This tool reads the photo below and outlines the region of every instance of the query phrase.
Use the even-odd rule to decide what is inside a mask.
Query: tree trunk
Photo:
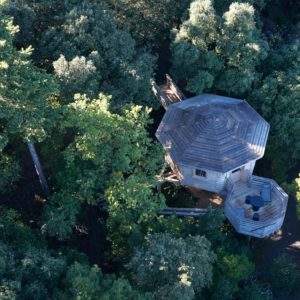
[[[34,143],[30,142],[28,142],[27,145],[32,158],[33,163],[41,185],[44,193],[45,193],[45,197],[49,195],[49,190],[47,182],[45,177],[43,171],[36,149]]]

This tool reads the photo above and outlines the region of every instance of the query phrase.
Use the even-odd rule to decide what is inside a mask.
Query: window
[[[195,175],[197,176],[206,177],[207,176],[206,171],[198,169],[195,169]]]
[[[233,170],[232,173],[235,173],[241,171],[241,168],[240,168]]]

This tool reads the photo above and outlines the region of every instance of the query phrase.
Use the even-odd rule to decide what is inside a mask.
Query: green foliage
[[[296,205],[296,211],[298,219],[300,220],[300,173],[296,179],[295,179],[294,183],[295,189]]]
[[[22,210],[24,203],[17,203],[21,218],[14,210],[0,209],[0,299],[200,299],[272,299],[270,288],[255,279],[254,264],[242,239],[236,239],[224,221],[223,210],[211,209],[202,218],[159,217],[158,212],[164,205],[164,198],[155,189],[155,177],[162,163],[162,149],[148,137],[150,109],[126,104],[153,105],[149,82],[153,75],[155,59],[144,49],[145,45],[160,56],[159,74],[168,69],[168,51],[169,35],[174,27],[171,45],[172,75],[188,93],[212,92],[247,99],[271,124],[270,138],[265,160],[269,172],[280,181],[290,182],[299,162],[299,143],[297,139],[299,128],[299,43],[293,34],[297,33],[295,1],[243,0],[148,1],[118,0],[94,1],[60,0],[0,0],[0,192],[10,196],[21,170],[22,157],[14,158],[15,154],[20,152],[19,141],[41,141],[47,173],[50,177],[51,195],[41,210],[33,211],[34,221]],[[86,225],[85,215],[88,210],[99,210],[102,203],[107,205],[108,216],[104,227],[111,247],[104,255],[110,258],[104,264],[108,270],[114,262],[123,276],[104,275],[99,267],[90,265],[87,257],[75,250],[79,239],[74,229]],[[268,279],[275,293],[286,295],[295,291],[299,279],[296,265],[285,257],[279,257],[271,267]],[[89,242],[96,235],[92,226],[87,229],[88,248],[96,247]],[[290,187],[299,203],[299,183],[297,179]],[[43,232],[52,236],[40,235],[39,225]],[[35,229],[27,227],[21,217]]]
[[[226,234],[224,226],[225,217],[223,209],[217,208],[208,207],[208,211],[205,215],[200,218],[194,219],[196,218],[188,218],[183,220],[184,224],[183,225],[183,232],[180,233],[186,235],[203,235],[207,237],[211,242],[214,246],[218,247],[220,244],[224,244],[226,238],[225,234]]]
[[[1,14],[0,27],[0,99],[0,126],[5,128],[5,134],[16,136],[28,141],[37,140],[39,141],[45,138],[47,129],[53,125],[54,119],[54,107],[51,99],[57,91],[57,87],[53,77],[44,71],[33,66],[29,59],[32,50],[29,48],[18,51],[14,48],[12,43],[13,35],[17,32],[18,28],[13,25],[11,20]]]
[[[143,178],[143,174],[139,174],[131,176],[125,179],[121,174],[117,174],[113,177],[108,189],[106,190],[105,197],[107,199],[109,216],[107,221],[108,233],[109,238],[112,244],[112,254],[119,258],[127,258],[130,251],[131,250],[142,242],[145,235],[152,231],[158,221],[158,210],[165,206],[162,196],[153,192],[151,183],[147,178]]]
[[[131,102],[141,104],[153,104],[150,92],[150,79],[153,74],[154,59],[151,55],[143,51],[136,51],[135,42],[127,31],[118,29],[115,23],[113,14],[103,2],[87,1],[74,1],[67,4],[65,13],[56,15],[55,25],[45,31],[38,47],[39,54],[43,62],[53,62],[54,71],[62,83],[62,95],[66,96],[67,100],[72,100],[74,93],[83,92],[95,97],[101,91],[113,95],[112,103],[115,108],[120,108],[126,103]]]
[[[122,278],[118,278],[120,279],[113,280],[110,286],[107,290],[103,295],[101,299],[106,300],[128,300],[126,299],[135,300],[149,300],[153,299],[153,297],[151,293],[141,293],[133,288],[128,281]]]
[[[91,267],[79,264],[80,263],[75,262],[69,269],[66,275],[66,284],[70,293],[74,299],[96,299],[97,295],[101,292],[100,283],[101,285],[102,274],[99,268],[96,266]]]
[[[107,1],[116,13],[117,20],[120,26],[127,27],[136,41],[141,45],[147,44],[148,46],[157,48],[169,38],[170,32],[173,27],[178,24],[188,5],[191,0],[149,0],[141,0],[137,1],[133,0],[107,0]]]
[[[96,265],[91,267],[87,265],[83,265],[76,262],[70,266],[66,275],[66,283],[67,291],[69,292],[71,299],[90,300],[102,299],[105,300],[123,300],[127,299],[134,300],[146,300],[151,299],[151,295],[147,294],[143,295],[131,287],[130,283],[126,280],[121,278],[117,279],[107,276],[103,276],[101,271]]]
[[[0,158],[0,193],[3,192],[12,191],[14,182],[16,182],[17,181],[19,177],[20,167],[18,163],[14,161],[11,157],[4,154],[1,154]],[[0,152],[1,153],[1,149]]]
[[[299,80],[299,62],[297,59],[300,53],[299,43],[295,42],[290,45],[281,46],[278,50],[272,52],[270,58],[270,62],[267,66],[271,71],[263,80],[261,85],[251,94],[251,102],[260,109],[263,116],[269,121],[271,126],[269,146],[269,150],[266,154],[266,158],[269,158],[272,162],[271,164],[272,172],[281,183],[286,179],[286,175],[288,171],[296,165],[300,157],[300,144],[295,133],[299,132],[300,124],[299,115],[300,111],[299,90],[300,85]]]
[[[248,300],[272,300],[273,298],[272,292],[268,286],[263,285],[256,282],[251,282],[253,283],[246,283],[244,288],[241,290],[239,298],[241,299]]]
[[[4,299],[12,299],[8,297],[17,297],[20,299],[40,299],[49,297],[53,291],[58,285],[62,274],[66,266],[64,259],[58,256],[53,255],[45,249],[43,241],[33,234],[31,230],[19,220],[19,218],[15,212],[11,210],[3,210],[1,214],[0,249],[1,256],[0,265],[0,290]]]
[[[73,228],[76,223],[76,219],[79,213],[80,207],[80,202],[77,200],[76,195],[73,195],[67,191],[63,191],[57,192],[52,195],[50,201],[45,210],[44,215],[45,224],[41,227],[43,233],[47,233],[52,236],[56,236],[60,239],[64,239],[72,234]]]
[[[240,96],[250,90],[254,82],[259,79],[259,75],[257,67],[267,56],[268,47],[267,42],[262,39],[261,34],[256,25],[253,7],[247,3],[232,3],[228,11],[224,13],[222,18],[216,14],[211,0],[197,0],[191,3],[189,14],[189,19],[182,24],[176,35],[172,45],[173,59],[173,73],[176,79],[186,83],[185,89],[191,92],[199,94],[204,91],[210,90],[219,91],[231,95]]]
[[[133,288],[127,280],[121,278],[116,280],[113,276],[105,276],[97,266],[89,266],[86,259],[82,259],[79,255],[71,251],[67,252],[67,256],[62,255],[61,251],[56,252],[47,250],[45,242],[28,227],[21,222],[15,211],[11,210],[4,210],[1,212],[0,237],[0,293],[1,299],[92,299],[120,300],[131,299],[152,299],[150,294],[145,295],[141,294]]]
[[[59,79],[61,84],[61,93],[64,98],[69,98],[77,92],[83,92],[89,95],[93,96],[97,90],[99,83],[97,77],[96,68],[92,59],[88,60],[83,56],[79,57],[78,56],[74,57],[71,61],[67,61],[63,54],[57,60],[53,62],[54,72]]]
[[[51,101],[56,91],[56,85],[52,76],[48,74],[43,70],[36,68],[30,61],[30,57],[31,49],[29,48],[18,51],[13,45],[13,36],[18,31],[17,27],[13,25],[12,20],[3,15],[0,7],[0,192],[5,193],[13,188],[13,184],[19,177],[20,169],[16,160],[13,156],[7,154],[5,148],[14,139],[20,139],[28,141],[40,141],[45,138],[47,130],[54,125],[55,110]]]
[[[218,57],[214,52],[215,43],[219,38],[219,33],[217,29],[219,21],[218,17],[216,15],[211,1],[201,1],[192,1],[189,12],[189,19],[182,24],[179,30],[176,34],[172,47],[173,66],[172,73],[177,80],[186,81],[186,89],[195,93],[201,93],[202,91],[212,87],[215,75],[222,67],[222,63]]]
[[[268,47],[267,42],[262,39],[261,33],[256,26],[253,7],[247,3],[243,4],[233,3],[230,6],[228,11],[224,13],[223,18],[224,22],[222,28],[222,35],[219,41],[217,41],[217,51],[226,62],[224,71],[221,76],[217,79],[216,86],[218,90],[223,91],[230,95],[240,96],[251,89],[253,82],[259,80],[259,74],[256,68],[267,56]]]
[[[222,248],[218,250],[217,255],[216,265],[214,269],[214,276],[212,288],[212,299],[233,299],[236,294],[239,290],[239,283],[242,281],[247,279],[254,271],[254,265],[245,254],[233,254],[226,250]]]
[[[134,256],[127,267],[133,272],[133,277],[137,284],[146,290],[154,290],[160,287],[160,291],[164,293],[164,289],[171,290],[172,286],[176,290],[181,290],[179,294],[186,295],[185,299],[191,299],[192,293],[199,293],[201,289],[210,285],[212,278],[212,265],[215,257],[210,248],[210,243],[205,237],[195,236],[189,236],[185,238],[175,238],[167,233],[162,234],[154,234],[148,236],[144,247],[136,249]]]
[[[300,274],[296,264],[288,256],[283,254],[276,258],[272,264],[270,268],[269,274],[271,286],[277,294],[282,295],[287,295],[292,293],[296,291],[299,287]]]
[[[214,0],[214,6],[216,7],[216,11],[219,13],[223,13],[228,10],[229,7],[231,3],[235,2],[236,3],[247,3],[255,7],[255,9],[260,10],[261,10],[269,3],[267,2],[272,2],[269,0],[235,0],[237,1],[229,0]]]
[[[7,244],[8,244],[20,250],[22,249],[26,249],[33,244],[42,246],[42,242],[38,239],[36,237],[33,233],[21,220],[20,215],[16,211],[2,208],[0,212],[1,219],[0,228],[0,240]]]
[[[62,124],[63,129],[70,129],[76,132],[74,140],[62,153],[62,159],[55,179],[56,189],[50,200],[45,212],[45,224],[42,228],[52,235],[56,235],[62,238],[69,236],[76,221],[76,217],[82,204],[95,205],[104,199],[105,190],[109,188],[110,184],[114,185],[112,177],[119,173],[128,175],[135,174],[132,178],[127,179],[127,183],[134,191],[140,184],[145,188],[143,192],[140,188],[137,194],[132,196],[132,210],[138,205],[137,198],[141,196],[144,201],[140,208],[144,205],[146,212],[147,202],[150,206],[151,187],[153,183],[153,178],[162,160],[160,152],[156,145],[152,144],[145,127],[149,124],[149,110],[136,106],[124,110],[122,115],[111,113],[108,108],[109,97],[102,95],[92,101],[84,96],[77,95],[74,103],[65,107]],[[116,195],[109,192],[111,204],[115,201],[125,201],[123,195]],[[118,192],[126,193],[126,189],[118,183],[115,188],[122,189]],[[133,220],[140,219],[136,211]],[[156,200],[154,195],[153,205],[161,200]],[[117,216],[111,207],[111,215]],[[149,215],[154,215],[150,210]],[[114,209],[119,209],[117,205]],[[130,198],[126,201],[130,202]]]

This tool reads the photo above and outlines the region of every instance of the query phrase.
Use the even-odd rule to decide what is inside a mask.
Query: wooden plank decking
[[[152,90],[154,94],[164,108],[167,110],[168,106],[174,103],[180,102],[181,101],[185,99],[184,95],[176,85],[168,74],[166,74],[166,83],[162,85],[158,86],[153,80],[152,83]]]
[[[234,184],[228,194],[225,203],[225,214],[236,230],[241,233],[257,237],[265,237],[270,235],[279,229],[280,229],[284,219],[287,203],[288,196],[273,180],[256,176],[252,176],[251,183],[239,182]],[[271,202],[268,204],[260,208],[258,212],[260,218],[259,221],[254,221],[252,218],[254,212],[252,211],[251,206],[245,203],[245,197],[248,195],[259,195],[261,189],[264,183],[269,183],[271,186]]]

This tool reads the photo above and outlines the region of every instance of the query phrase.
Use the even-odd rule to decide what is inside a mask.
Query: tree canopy
[[[269,300],[289,295],[294,296],[299,292],[299,267],[293,259],[292,246],[282,251],[282,245],[288,240],[290,245],[297,238],[300,212],[299,145],[299,16],[298,1],[240,0],[104,0],[0,0],[0,299],[65,299],[104,300],[229,299]],[[155,139],[154,132],[164,113],[151,93],[151,79],[161,84],[160,79],[168,72],[187,97],[205,92],[245,99],[270,123],[270,133],[265,155],[256,165],[255,174],[276,179],[290,194],[288,217],[280,241],[272,240],[272,248],[267,240],[250,240],[236,233],[225,217],[223,208],[208,207],[207,213],[201,217],[185,218],[160,215],[165,206],[186,207],[200,205],[189,189],[160,181],[164,163],[164,151]],[[49,195],[42,192],[26,146],[29,142],[35,144],[49,185]]]

